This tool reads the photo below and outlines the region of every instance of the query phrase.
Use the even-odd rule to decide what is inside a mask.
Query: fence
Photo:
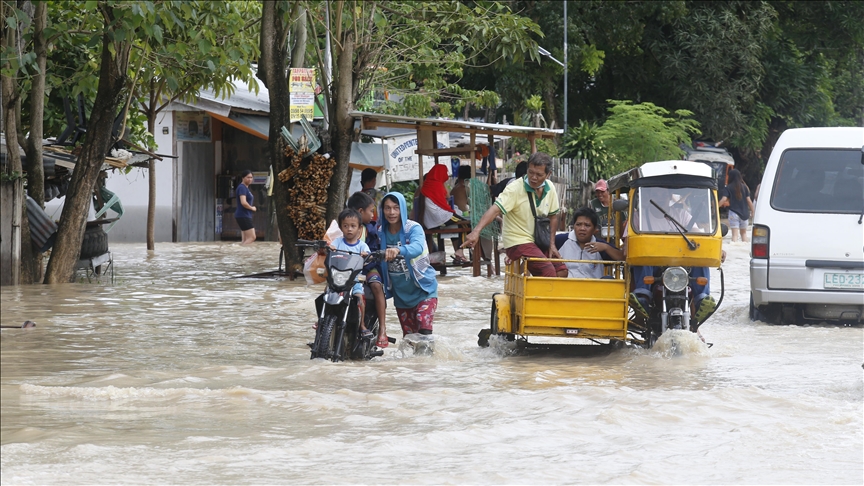
[[[589,160],[585,159],[553,158],[553,171],[549,179],[556,184],[559,194],[561,207],[566,209],[569,214],[576,209],[587,205],[592,196],[591,184],[588,177]]]

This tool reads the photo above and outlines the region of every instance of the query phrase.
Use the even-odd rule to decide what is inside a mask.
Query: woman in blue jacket
[[[398,192],[390,192],[383,197],[379,211],[381,221],[379,235],[381,239],[382,247],[386,247],[385,263],[381,267],[384,287],[387,298],[393,297],[394,302],[403,332],[403,336],[411,333],[432,334],[432,324],[437,306],[437,283],[435,271],[430,265],[429,254],[424,231],[420,224],[407,218],[407,206],[403,195]]]

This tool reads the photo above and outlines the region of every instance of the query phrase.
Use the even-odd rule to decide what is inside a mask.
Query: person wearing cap
[[[608,191],[608,185],[606,180],[600,178],[594,186],[595,198],[590,201],[589,205],[597,214],[599,223],[596,234],[604,238],[610,238],[608,226],[610,214],[609,209],[611,202],[611,197]],[[626,220],[626,212],[622,214],[622,219]]]

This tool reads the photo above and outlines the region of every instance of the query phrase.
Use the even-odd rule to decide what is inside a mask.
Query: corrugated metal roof
[[[461,132],[465,133],[478,132],[515,136],[527,137],[532,134],[539,138],[552,138],[563,133],[560,129],[549,129],[521,126],[486,123],[457,120],[426,118],[421,118],[353,111],[349,113],[353,118],[373,123],[378,122],[403,126],[407,129],[416,129],[420,126],[436,127],[442,132]],[[368,128],[364,126],[364,134]],[[479,144],[484,140],[477,140]]]

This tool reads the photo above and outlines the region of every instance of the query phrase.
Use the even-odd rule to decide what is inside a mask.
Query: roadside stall
[[[424,166],[424,157],[431,157],[436,165],[441,163],[440,158],[444,156],[448,166],[451,157],[468,158],[471,162],[472,180],[476,180],[477,170],[477,155],[482,150],[481,145],[493,145],[496,136],[525,138],[529,140],[532,153],[536,152],[536,139],[551,139],[561,134],[561,130],[465,121],[407,117],[354,111],[350,114],[360,123],[359,129],[361,134],[374,137],[377,129],[396,129],[400,131],[413,131],[416,135],[416,148],[413,152],[417,157],[417,177],[419,181],[418,191],[422,188],[423,176],[430,169]],[[438,139],[439,133],[465,133],[470,141],[465,146],[439,148]],[[486,207],[471,211],[471,226],[457,229],[426,229],[427,234],[437,239],[440,233],[468,233],[489,206]],[[479,251],[474,251],[472,258],[473,276],[480,276],[481,260]],[[497,240],[495,245],[495,269],[497,274],[500,268],[497,253]],[[438,270],[446,274],[446,265]],[[389,158],[385,157],[385,163],[389,163]]]

